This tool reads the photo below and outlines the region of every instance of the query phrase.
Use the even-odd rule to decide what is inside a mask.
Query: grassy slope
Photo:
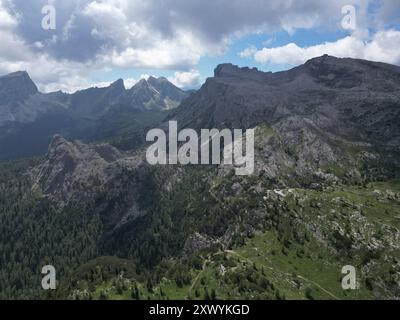
[[[230,250],[200,254],[202,267],[199,271],[194,268],[190,270],[190,283],[177,285],[176,281],[167,276],[154,286],[151,293],[144,284],[137,281],[143,299],[203,299],[215,291],[217,299],[370,299],[374,298],[379,290],[374,292],[366,285],[364,273],[359,272],[358,277],[359,289],[354,291],[344,291],[341,287],[341,268],[348,264],[356,266],[359,271],[366,260],[361,251],[354,251],[351,255],[333,254],[312,238],[306,240],[303,244],[295,243],[285,244],[276,231],[273,229],[257,234],[246,241],[244,245]],[[329,221],[338,223],[344,226],[349,223],[353,223],[349,217],[337,216],[339,212],[348,212],[343,207],[359,208],[373,231],[372,236],[378,235],[382,225],[398,229],[400,224],[400,205],[398,200],[393,200],[381,197],[388,190],[399,192],[400,182],[378,183],[370,184],[366,187],[341,187],[328,192],[322,192],[311,190],[297,190],[293,192],[305,199],[302,213],[305,221],[321,218],[327,221],[326,228],[329,228]],[[108,299],[131,299],[132,282],[121,292],[117,293],[116,280],[100,283],[93,292],[93,298],[99,298],[102,292],[107,292]],[[379,267],[373,272],[382,277],[389,276],[391,268],[387,262],[387,256],[400,259],[400,254],[396,251],[386,251],[373,258]],[[290,195],[284,199],[290,207],[295,205]],[[169,261],[171,270],[180,264],[177,260]],[[311,203],[319,203],[316,207]],[[298,230],[304,230],[299,225]]]

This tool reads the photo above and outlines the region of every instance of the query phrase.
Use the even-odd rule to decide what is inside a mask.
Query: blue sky
[[[60,90],[71,92],[91,86],[106,86],[117,79],[122,78],[128,88],[147,75],[164,76],[180,87],[191,88],[200,86],[218,64],[228,62],[242,66],[256,67],[265,71],[280,71],[300,64],[311,58],[325,53],[341,57],[351,57],[400,64],[400,0],[337,0],[333,1],[307,0],[272,0],[268,1],[252,0],[220,0],[216,1],[192,0],[16,0],[0,0],[0,40],[3,44],[0,49],[0,74],[21,70],[27,70],[41,90],[46,92]]]

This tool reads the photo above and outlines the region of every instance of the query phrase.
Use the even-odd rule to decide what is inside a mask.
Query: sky
[[[317,56],[328,54],[333,56],[358,58],[400,65],[400,0],[177,0],[0,0],[0,75],[22,70],[26,70],[42,92],[62,91],[71,92],[93,86],[106,86],[121,77],[128,89],[142,78],[150,76],[165,76],[176,85],[185,89],[198,88],[208,77],[213,76],[213,70],[219,64],[228,62],[241,66],[256,67],[261,70],[274,72],[291,68]]]

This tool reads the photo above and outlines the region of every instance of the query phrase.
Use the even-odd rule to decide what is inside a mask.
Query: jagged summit
[[[143,78],[139,80],[131,89],[134,87],[146,86],[147,88],[148,84],[148,83],[146,79]]]
[[[134,102],[136,107],[143,110],[168,110],[176,108],[189,94],[174,85],[165,77],[156,78],[152,76],[147,79],[142,79],[130,89],[127,92],[127,96],[130,101]]]
[[[123,79],[118,79],[109,86],[110,88],[114,88],[114,89],[116,88],[121,90],[125,90],[125,87]]]
[[[24,77],[28,77],[29,79],[29,75],[27,71],[23,70],[24,71],[18,71],[10,73],[6,75],[0,77],[1,78],[7,78]]]
[[[52,149],[56,147],[61,144],[65,143],[68,141],[60,134],[54,134],[51,142],[49,146],[49,149]]]
[[[146,81],[149,83],[155,83],[160,81],[161,80],[161,76],[160,78],[153,77],[155,76],[150,76]],[[166,80],[168,79],[164,78],[162,78]]]
[[[248,74],[253,74],[262,73],[257,68],[241,67],[234,65],[231,63],[225,63],[217,66],[214,71],[214,76],[217,77],[233,77],[242,75],[247,73]]]
[[[174,86],[167,78],[163,77],[159,77],[157,78],[153,76],[150,76],[147,80],[148,83],[153,86],[159,86],[165,84]]]
[[[25,99],[32,95],[38,93],[38,88],[32,80],[29,75],[26,71],[19,71],[0,77],[0,96],[1,104],[7,103],[15,101],[20,101]]]

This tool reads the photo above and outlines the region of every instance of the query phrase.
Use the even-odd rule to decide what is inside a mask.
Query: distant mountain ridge
[[[138,82],[131,89],[125,89],[123,80],[119,79],[107,87],[101,88],[93,87],[75,92],[71,94],[61,92],[57,92],[44,94],[39,92],[37,87],[31,79],[26,71],[20,71],[0,77],[0,126],[7,122],[30,122],[37,119],[35,118],[48,111],[53,111],[61,108],[70,110],[78,114],[93,118],[98,118],[115,105],[124,105],[131,108],[143,111],[148,110],[155,110],[159,111],[172,109],[177,107],[189,94],[174,85],[165,78],[158,78],[151,77],[147,80],[143,79]],[[29,111],[25,106],[30,105]]]
[[[51,93],[41,93],[26,71],[21,71],[0,77],[0,159],[5,159],[25,157],[44,153],[54,134],[62,134],[70,138],[78,138],[87,141],[107,138],[130,126],[139,126],[151,123],[147,120],[142,122],[142,113],[150,113],[146,118],[160,119],[162,113],[176,108],[190,94],[172,84],[165,77],[158,78],[151,77],[147,80],[143,79],[129,89],[125,88],[123,80],[119,79],[108,86],[100,88],[96,87],[86,89],[70,94],[59,91]]]

